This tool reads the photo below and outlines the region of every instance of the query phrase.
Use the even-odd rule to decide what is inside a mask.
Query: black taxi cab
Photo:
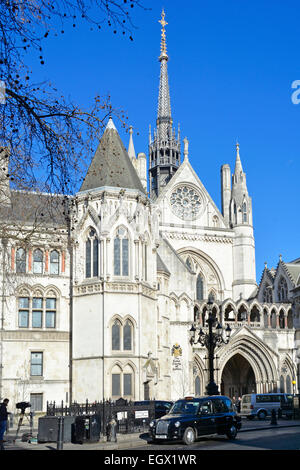
[[[226,435],[230,439],[235,439],[238,431],[241,427],[241,419],[237,414],[230,398],[225,396],[217,395],[219,396],[208,396],[196,398],[190,397],[178,400],[172,406],[168,414],[158,419],[151,421],[149,427],[150,440],[147,442],[154,442],[172,440],[182,441],[187,445],[194,443],[197,438],[201,436],[215,434]]]

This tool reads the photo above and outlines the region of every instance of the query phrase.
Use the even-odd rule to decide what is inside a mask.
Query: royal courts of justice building
[[[265,266],[260,281],[256,280],[254,227],[251,196],[248,192],[245,169],[248,162],[242,160],[238,142],[233,150],[233,169],[225,162],[217,173],[221,190],[222,207],[218,208],[190,163],[188,143],[173,126],[168,79],[168,55],[166,45],[166,21],[163,13],[161,21],[160,75],[156,127],[149,130],[148,153],[135,153],[132,127],[126,149],[110,117],[79,191],[67,197],[59,194],[40,194],[11,189],[6,176],[9,152],[2,148],[0,220],[9,236],[1,240],[1,340],[0,397],[10,397],[12,406],[19,401],[30,401],[33,411],[45,410],[47,400],[67,403],[121,398],[139,400],[151,398],[174,400],[187,394],[203,395],[208,381],[207,351],[200,343],[190,345],[189,330],[194,323],[205,328],[208,311],[208,300],[213,301],[212,312],[223,326],[230,325],[232,331],[230,341],[218,348],[215,360],[215,379],[221,392],[232,397],[251,392],[298,391],[300,351],[300,259],[284,260],[280,257],[275,269]],[[24,232],[33,234],[27,244],[15,236],[20,223]]]

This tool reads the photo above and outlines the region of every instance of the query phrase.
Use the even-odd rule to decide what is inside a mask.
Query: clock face
[[[194,220],[199,216],[203,206],[203,198],[199,191],[192,187],[188,185],[183,185],[176,188],[172,193],[170,198],[170,202],[173,213],[182,219],[187,220]]]

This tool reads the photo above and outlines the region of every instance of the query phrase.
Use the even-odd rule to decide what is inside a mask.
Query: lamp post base
[[[206,391],[208,395],[218,395],[220,394],[218,388],[218,387],[215,382],[210,382],[206,387]]]

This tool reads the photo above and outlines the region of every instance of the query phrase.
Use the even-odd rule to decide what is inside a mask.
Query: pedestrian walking
[[[6,431],[8,417],[9,411],[8,413],[7,408],[9,401],[10,400],[6,398],[6,400],[5,398],[0,406],[0,450],[4,450],[4,444],[3,446],[4,440],[4,434]]]
[[[235,410],[236,410],[236,398],[234,395],[232,398],[232,402]]]

